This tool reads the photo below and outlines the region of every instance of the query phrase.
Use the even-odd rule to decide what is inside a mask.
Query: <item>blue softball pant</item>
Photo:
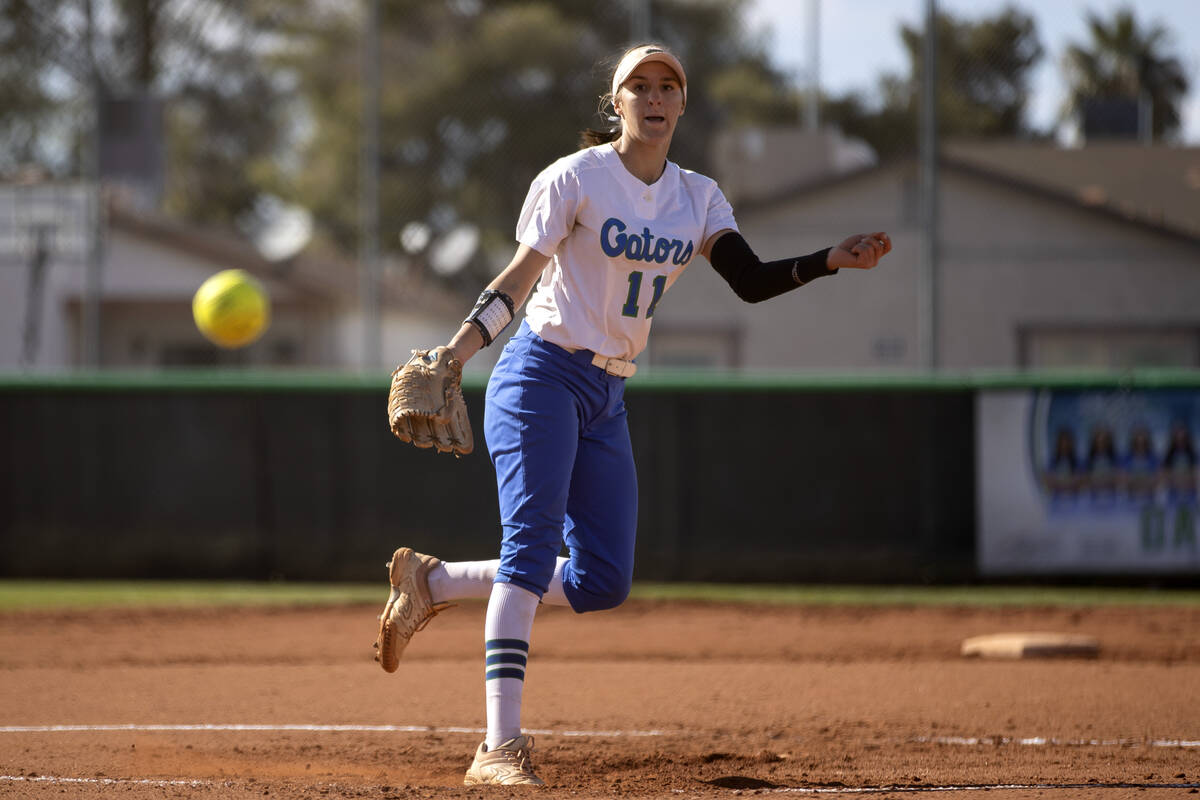
[[[591,364],[592,350],[570,351],[541,339],[523,322],[505,346],[487,387],[484,433],[497,478],[500,513],[503,533],[497,582],[511,582],[542,597],[550,584],[558,556],[565,543],[569,559],[563,572],[563,591],[577,613],[614,608],[628,596],[632,579],[637,512],[637,480],[623,399],[624,381]]]

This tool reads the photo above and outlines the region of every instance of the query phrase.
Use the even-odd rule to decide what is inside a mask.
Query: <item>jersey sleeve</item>
[[[704,231],[700,241],[703,245],[712,235],[727,228],[738,232],[738,227],[730,204],[718,186],[713,182],[707,209],[707,213]]]
[[[545,256],[553,256],[562,240],[569,234],[574,226],[579,203],[579,187],[577,175],[573,171],[558,169],[551,166],[538,175],[532,182],[520,214],[516,230],[516,240]]]

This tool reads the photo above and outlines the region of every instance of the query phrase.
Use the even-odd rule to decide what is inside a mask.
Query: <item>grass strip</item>
[[[50,610],[66,608],[183,608],[323,606],[381,602],[386,598],[386,587],[378,584],[333,584],[266,582],[197,581],[7,580],[1,580],[0,585],[0,611],[27,610]]]
[[[636,583],[632,593],[634,599],[810,606],[915,606],[1036,607],[1157,606],[1200,607],[1200,590],[1180,589],[1023,586],[872,586],[683,583]],[[188,581],[0,580],[0,611],[108,608],[183,608],[328,606],[383,602],[386,587],[377,583],[345,584],[266,582]]]
[[[667,599],[793,605],[819,605],[1017,607],[1171,606],[1200,607],[1200,591],[1191,590],[1117,587],[987,586],[889,586],[656,583],[635,584],[633,596],[645,599]]]

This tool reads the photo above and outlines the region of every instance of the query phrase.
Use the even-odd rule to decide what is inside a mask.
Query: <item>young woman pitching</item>
[[[520,719],[523,686],[535,612],[539,602],[569,606],[578,613],[612,608],[624,602],[631,585],[637,513],[637,484],[623,398],[624,382],[636,372],[635,358],[645,347],[657,305],[697,254],[706,258],[742,299],[757,303],[844,268],[872,268],[892,247],[887,233],[859,234],[811,255],[763,263],[739,233],[730,204],[712,179],[676,166],[666,155],[687,103],[688,79],[678,58],[661,45],[642,45],[625,52],[612,75],[610,100],[618,122],[610,134],[586,131],[584,148],[551,164],[533,180],[516,227],[517,251],[508,267],[488,286],[443,355],[463,363],[498,337],[514,317],[514,310],[529,297],[524,320],[504,348],[487,387],[484,433],[497,476],[502,537],[498,560],[450,563],[400,547],[389,564],[391,592],[381,619],[377,655],[384,669],[393,672],[408,641],[450,600],[488,597],[484,637],[487,732],[464,779],[466,784],[542,784],[531,765],[532,738],[522,734]]]

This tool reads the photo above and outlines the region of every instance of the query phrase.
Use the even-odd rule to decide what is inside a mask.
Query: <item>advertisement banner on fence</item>
[[[1200,572],[1197,517],[1198,465],[1196,443],[1200,438],[1200,389],[1128,390],[1057,390],[985,391],[977,394],[978,565],[982,575],[1167,573]]]

